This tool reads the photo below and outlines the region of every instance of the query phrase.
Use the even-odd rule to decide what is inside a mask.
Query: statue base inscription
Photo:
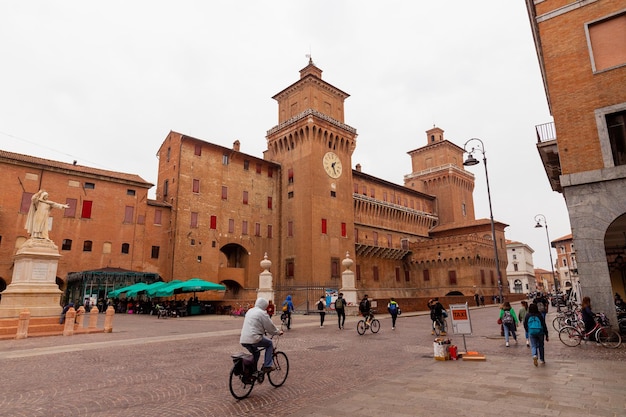
[[[56,283],[56,275],[59,256],[58,247],[49,239],[34,239],[30,238],[18,250],[14,259],[14,269],[11,284],[3,291],[0,300],[0,318],[6,318],[19,317],[20,312],[27,308],[30,312],[32,317],[47,317],[60,315],[62,308],[60,304],[62,292]]]

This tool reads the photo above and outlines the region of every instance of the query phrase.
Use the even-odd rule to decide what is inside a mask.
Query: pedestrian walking
[[[323,296],[322,295],[316,304],[318,312],[320,315],[320,328],[323,328],[325,318],[326,310],[326,304],[325,297]]]
[[[474,296],[476,305],[478,308],[480,305],[480,296],[477,292]]]
[[[520,309],[518,311],[518,319],[520,323],[524,323],[525,317],[528,312],[528,302],[524,300],[522,300]],[[529,335],[527,330],[525,330],[525,334],[526,344],[527,347],[530,347],[529,340]]]
[[[269,300],[268,302],[268,306],[266,310],[270,318],[275,314],[275,306],[272,300]]]
[[[544,337],[545,335],[545,341],[549,341],[548,330],[545,321],[536,304],[532,303],[529,307],[523,323],[525,329],[530,338],[531,352],[534,366],[538,366],[538,359],[542,365],[545,365],[545,360]]]
[[[500,310],[499,323],[503,325],[505,341],[505,346],[509,348],[509,335],[511,335],[517,344],[516,328],[519,321],[515,312],[508,301],[504,301]]]
[[[295,309],[292,300],[292,296],[288,294],[285,300],[282,305],[283,316],[282,314],[281,316],[281,320],[285,321],[287,325],[287,329],[290,330],[291,326],[291,317],[292,313]],[[283,319],[284,316],[284,320]]]
[[[346,302],[344,298],[343,297],[343,293],[339,293],[337,298],[335,302],[335,310],[337,314],[338,320],[338,325],[339,329],[343,329],[345,324],[345,320],[346,316],[345,311]]]
[[[400,308],[398,304],[393,297],[391,297],[387,307],[392,320],[392,330],[395,330],[396,322],[397,317],[400,312]]]

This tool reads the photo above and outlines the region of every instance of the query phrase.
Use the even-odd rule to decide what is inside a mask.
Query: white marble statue
[[[48,229],[48,222],[49,214],[52,208],[69,208],[69,205],[58,203],[48,200],[48,193],[44,190],[40,190],[32,196],[31,203],[27,217],[25,228],[31,236],[31,238],[40,239],[45,239],[49,240]]]

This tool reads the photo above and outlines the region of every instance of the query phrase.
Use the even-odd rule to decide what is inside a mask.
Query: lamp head
[[[469,153],[467,158],[463,163],[464,166],[473,166],[479,164],[479,161],[473,157],[472,153]]]
[[[538,220],[535,226],[535,228],[541,228],[543,227],[539,221]]]

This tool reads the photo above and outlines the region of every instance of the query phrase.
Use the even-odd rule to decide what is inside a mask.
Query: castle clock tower
[[[341,262],[347,252],[354,253],[354,217],[351,158],[356,145],[356,129],[344,124],[344,102],[348,94],[322,80],[322,72],[310,59],[308,65],[300,71],[300,79],[273,97],[278,103],[279,116],[278,125],[267,131],[267,147],[265,158],[281,165],[281,194],[280,237],[281,241],[279,258],[281,263],[279,278],[281,285],[296,285],[335,284],[336,289],[340,287]]]

